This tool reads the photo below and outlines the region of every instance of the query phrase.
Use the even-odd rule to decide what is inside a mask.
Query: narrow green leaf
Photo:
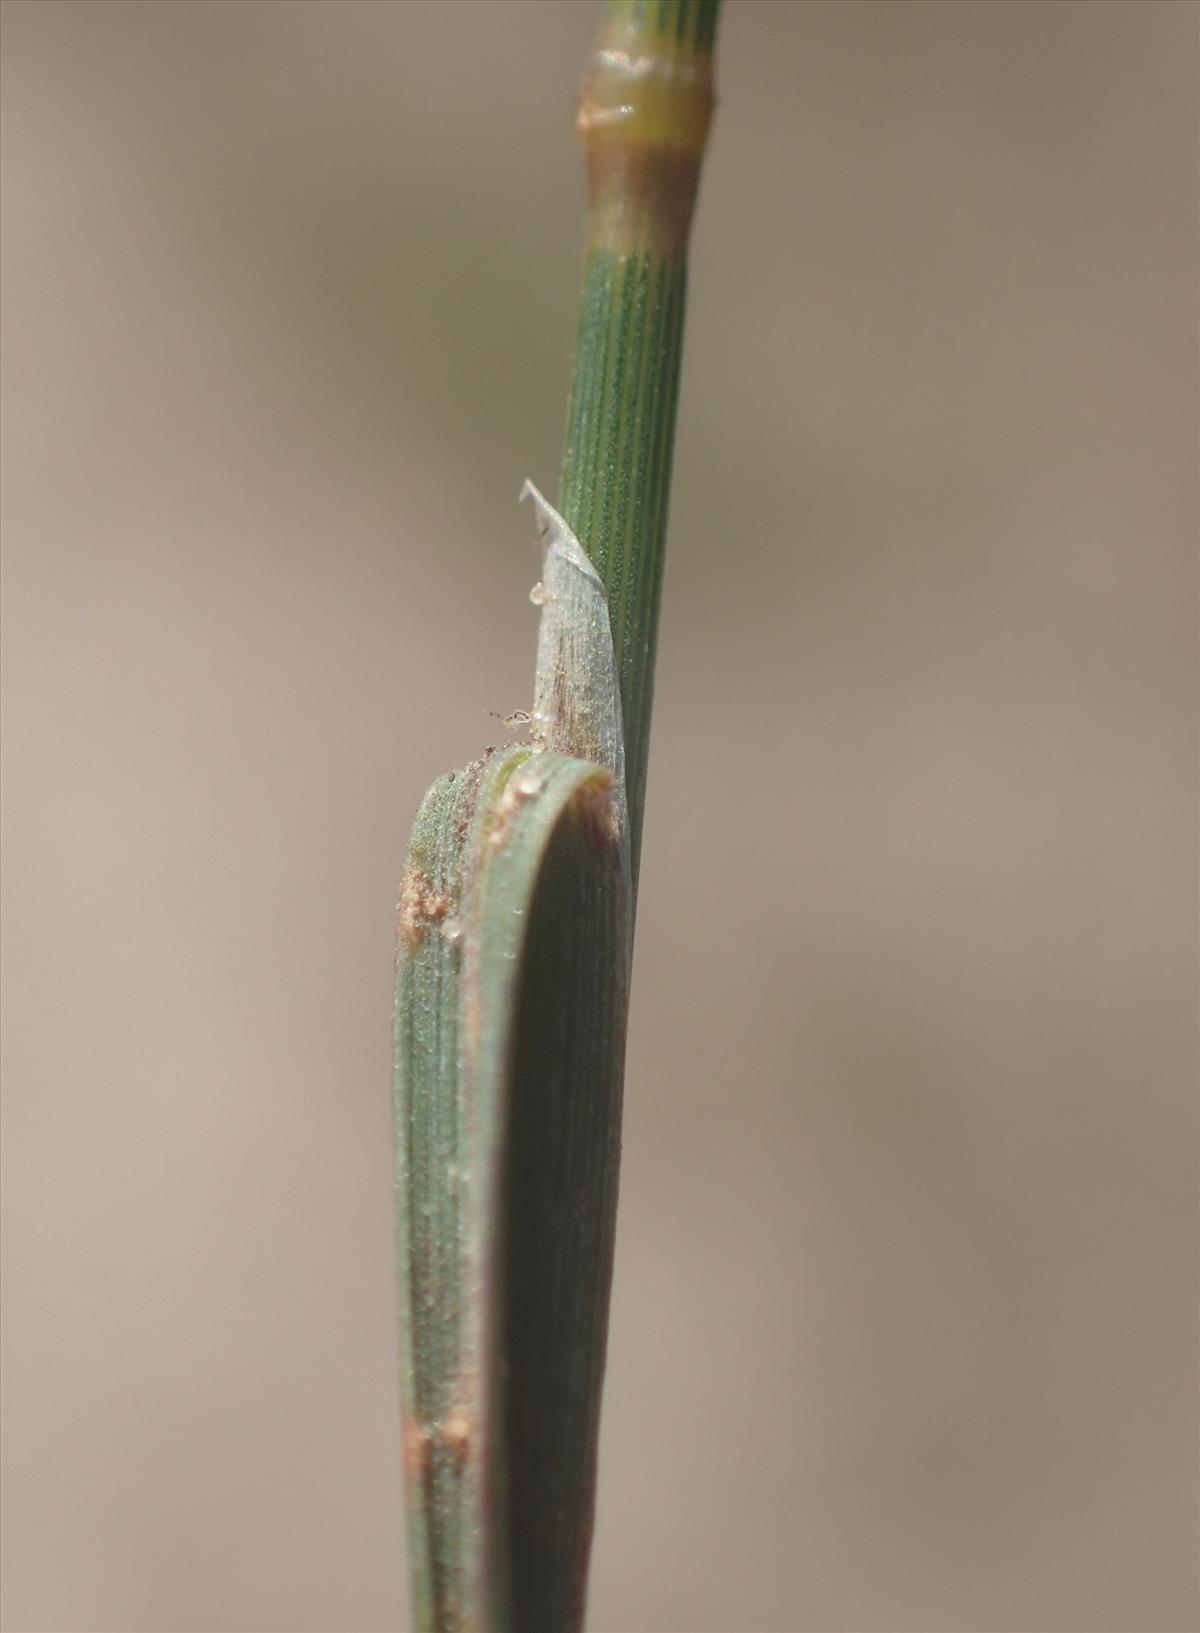
[[[612,773],[594,764],[514,747],[433,785],[414,828],[399,916],[396,1028],[397,1207],[407,1473],[414,1594],[421,1627],[433,1631],[576,1627],[582,1615],[613,1235],[627,972],[627,875]]]
[[[450,1626],[442,1610],[463,1603],[465,1471],[460,1445],[473,1402],[460,1399],[463,1370],[462,1258],[465,1250],[467,1164],[459,1053],[459,1000],[466,841],[484,768],[482,760],[433,784],[413,828],[397,911],[395,1033],[396,1225],[409,1552],[413,1600],[422,1630]]]

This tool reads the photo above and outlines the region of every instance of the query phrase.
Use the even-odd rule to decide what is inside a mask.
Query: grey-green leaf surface
[[[582,1620],[615,1212],[627,983],[628,874],[611,771],[591,763],[514,747],[435,783],[414,826],[399,914],[396,1026],[397,1207],[410,1550],[419,1626],[443,1633],[456,1630],[569,1628]]]

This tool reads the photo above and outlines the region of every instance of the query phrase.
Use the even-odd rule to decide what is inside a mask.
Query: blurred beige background
[[[722,23],[719,115],[698,225],[661,656],[630,1061],[625,1169],[590,1622],[594,1633],[1166,1633],[1197,1625],[1197,12],[1190,4],[734,4]],[[407,825],[425,784],[496,736],[487,712],[524,704],[532,676],[534,547],[520,479],[555,485],[579,265],[581,190],[569,108],[596,17],[586,3],[93,4],[3,6],[4,1004],[4,1627],[35,1630],[373,1633],[405,1626],[393,1333],[389,1039],[392,909]]]

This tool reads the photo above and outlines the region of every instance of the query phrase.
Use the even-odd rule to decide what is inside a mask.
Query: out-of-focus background
[[[698,220],[661,650],[629,1068],[624,1178],[590,1614],[594,1633],[1169,1633],[1197,1618],[1197,10],[1182,4],[733,4],[722,21],[718,115]],[[578,283],[582,189],[569,115],[597,12],[587,3],[42,4],[3,6],[4,1006],[4,1625],[11,1632],[371,1633],[405,1626],[393,1316],[389,1030],[392,910],[407,826],[426,783],[476,753],[531,690],[536,552],[520,479],[555,487]]]

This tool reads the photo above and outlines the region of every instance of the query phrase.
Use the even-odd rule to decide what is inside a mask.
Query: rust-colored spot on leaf
[[[449,898],[437,889],[432,880],[414,864],[410,863],[403,877],[397,907],[397,935],[410,948],[418,944],[429,926],[444,919],[450,908]]]
[[[441,1444],[450,1455],[456,1467],[461,1468],[467,1460],[474,1435],[473,1421],[469,1412],[462,1406],[453,1409],[440,1425],[439,1436]]]
[[[413,1482],[421,1482],[425,1479],[430,1463],[432,1440],[431,1432],[423,1425],[415,1420],[405,1420],[402,1433],[402,1453],[405,1472],[408,1479]]]
[[[575,796],[574,805],[580,819],[598,841],[605,845],[618,843],[620,838],[620,815],[614,795],[614,785],[611,777],[590,779],[581,786]]]

